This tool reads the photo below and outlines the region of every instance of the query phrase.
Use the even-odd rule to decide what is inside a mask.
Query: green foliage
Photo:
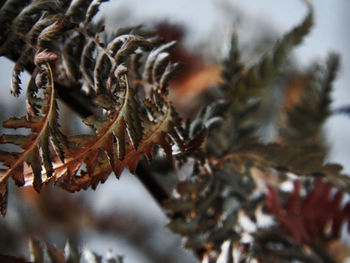
[[[222,88],[230,99],[231,105],[228,117],[232,123],[231,125],[235,132],[229,132],[228,136],[233,140],[229,145],[235,144],[246,137],[252,135],[258,127],[256,117],[260,107],[262,99],[272,81],[281,73],[286,63],[289,54],[293,47],[301,43],[304,36],[306,36],[313,24],[313,11],[309,7],[309,12],[301,24],[297,26],[276,43],[272,51],[263,55],[259,62],[249,67],[247,67],[240,62],[239,50],[237,48],[237,36],[234,36],[231,45],[231,50],[228,57],[224,62],[223,78],[224,82]]]
[[[304,90],[297,102],[291,107],[286,110],[286,116],[285,127],[282,126],[281,135],[284,139],[292,141],[298,141],[309,140],[315,137],[321,126],[324,121],[330,114],[329,108],[331,101],[330,97],[332,89],[332,85],[339,67],[339,55],[332,53],[327,57],[326,66],[317,68],[311,72],[306,77]]]

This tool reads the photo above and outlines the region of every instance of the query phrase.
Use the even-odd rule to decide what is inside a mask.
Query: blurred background
[[[80,248],[87,247],[102,255],[110,250],[125,257],[124,263],[153,262],[196,262],[192,254],[182,249],[180,239],[166,229],[166,216],[136,178],[125,172],[118,181],[112,176],[94,192],[90,190],[72,195],[55,188],[55,191],[45,191],[39,196],[29,189],[19,190],[11,185],[7,217],[0,219],[0,253],[29,255],[23,248],[27,246],[27,241],[20,238],[32,236],[49,240],[60,249],[68,238]],[[163,34],[171,32],[181,34],[181,46],[188,56],[197,58],[210,69],[215,69],[228,50],[231,34],[236,31],[244,62],[253,63],[265,52],[269,50],[275,41],[302,20],[307,11],[302,1],[296,0],[175,0],[112,0],[102,5],[101,14],[106,17],[107,31],[126,26],[143,25],[161,30]],[[350,94],[348,86],[350,80],[350,55],[348,48],[350,41],[350,22],[349,18],[350,2],[341,0],[318,0],[313,2],[315,14],[315,25],[312,31],[302,44],[293,53],[293,60],[300,68],[305,67],[316,60],[324,59],[331,50],[341,54],[341,68],[334,86],[332,109],[350,104]],[[341,163],[346,173],[350,173],[350,160],[349,156],[350,142],[350,120],[348,116],[337,115],[330,118],[326,123],[324,129],[324,136],[329,148],[328,161]],[[25,114],[25,95],[15,98],[9,94],[13,64],[4,58],[0,58],[1,95],[0,100],[0,122],[12,116]],[[60,118],[66,128],[77,122],[73,119]],[[22,79],[24,87],[29,77],[24,74]],[[63,111],[69,111],[62,104]],[[69,208],[62,212],[62,207]]]

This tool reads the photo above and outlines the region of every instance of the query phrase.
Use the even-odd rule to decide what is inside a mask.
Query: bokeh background
[[[57,190],[44,192],[40,197],[30,190],[18,190],[11,185],[8,214],[0,220],[0,252],[6,254],[19,254],[28,255],[25,249],[28,236],[32,235],[49,240],[59,248],[63,248],[67,236],[82,249],[87,247],[103,255],[110,250],[125,257],[125,263],[152,262],[196,262],[192,254],[181,249],[180,237],[171,234],[165,227],[167,222],[166,217],[160,208],[135,177],[125,172],[118,181],[112,175],[105,184],[99,186],[95,192],[90,190],[72,195]],[[307,11],[303,2],[299,0],[175,0],[112,0],[102,5],[101,14],[106,16],[107,29],[143,24],[151,28],[163,22],[183,28],[184,35],[183,44],[189,52],[201,56],[204,62],[216,66],[227,52],[232,32],[237,32],[240,47],[243,53],[243,59],[249,63],[253,63],[283,34],[301,21]],[[312,31],[302,44],[293,53],[295,63],[301,67],[305,67],[315,60],[324,59],[331,50],[341,54],[341,68],[334,86],[332,109],[350,104],[349,84],[350,80],[350,22],[349,18],[350,2],[342,0],[317,0],[312,3],[315,10],[315,25]],[[350,118],[344,114],[330,117],[324,128],[324,135],[329,151],[328,161],[342,163],[345,172],[350,173]],[[18,116],[25,113],[24,94],[17,98],[10,96],[11,72],[13,64],[4,58],[0,58],[0,122],[14,115]],[[70,126],[75,123],[77,119],[61,117],[63,125]],[[24,86],[29,77],[24,74],[22,79]],[[71,212],[67,213],[62,211],[62,207],[69,208]]]

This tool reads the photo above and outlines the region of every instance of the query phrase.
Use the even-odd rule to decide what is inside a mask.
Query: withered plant
[[[342,230],[350,228],[350,203],[346,203],[344,196],[350,192],[350,179],[341,173],[341,165],[325,163],[326,151],[321,129],[324,122],[332,113],[330,109],[332,87],[339,65],[339,56],[331,52],[325,62],[304,70],[296,70],[289,58],[290,52],[309,32],[313,24],[313,9],[307,5],[308,12],[303,21],[280,39],[256,64],[247,66],[241,59],[237,35],[232,36],[230,52],[220,66],[221,77],[212,88],[202,89],[198,96],[202,109],[192,106],[187,111],[175,107],[170,100],[171,84],[181,72],[181,61],[175,62],[170,58],[176,45],[175,41],[166,42],[153,31],[138,27],[123,28],[113,31],[106,29],[102,21],[94,18],[104,0],[5,0],[0,2],[0,55],[14,61],[11,92],[15,96],[26,90],[26,115],[17,117],[11,117],[2,124],[8,131],[0,136],[0,144],[18,146],[12,151],[0,150],[0,204],[2,216],[6,215],[9,180],[13,180],[18,187],[33,187],[38,193],[45,185],[54,185],[72,193],[89,188],[95,188],[113,173],[118,179],[125,167],[139,178],[169,218],[167,228],[183,237],[183,246],[192,251],[200,262],[274,262],[345,262],[350,250],[341,238]],[[58,120],[63,118],[58,107],[58,99],[69,106],[93,132],[86,134],[64,134]],[[47,244],[47,259],[53,262],[80,262],[80,253],[67,244],[66,254]],[[266,120],[272,120],[277,134],[271,143],[264,141],[259,132],[266,124]],[[178,181],[171,192],[153,175],[158,173],[167,173]],[[44,262],[44,253],[39,241],[31,240],[33,262]],[[273,111],[266,111],[266,104],[277,89],[282,95]],[[2,262],[27,262],[22,257],[2,255]],[[20,74],[26,70],[31,76],[28,86],[22,88]],[[154,164],[154,158],[164,161],[167,168]],[[101,258],[91,254],[91,262],[100,262]],[[108,262],[121,262],[121,258],[115,257]],[[26,133],[9,132],[19,128]],[[174,97],[178,101],[184,98]]]

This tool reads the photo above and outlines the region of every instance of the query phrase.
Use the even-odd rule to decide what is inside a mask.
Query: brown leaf
[[[340,206],[344,192],[338,190],[333,197],[330,195],[332,188],[331,184],[320,181],[316,181],[312,190],[308,193],[306,197],[301,197],[300,192],[301,186],[301,182],[298,180],[294,182],[294,190],[288,197],[287,203],[281,206],[278,200],[278,193],[273,187],[269,187],[267,199],[267,207],[271,213],[277,217],[282,227],[293,239],[298,244],[311,244],[316,240],[321,240],[325,241],[339,238],[341,233],[341,227],[346,221],[350,223],[350,202],[343,207]],[[327,226],[331,225],[330,233],[327,233]]]

